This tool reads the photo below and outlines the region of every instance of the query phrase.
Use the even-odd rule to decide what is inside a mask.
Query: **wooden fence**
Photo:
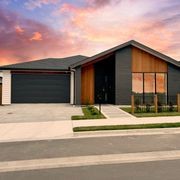
[[[134,114],[136,109],[138,109],[136,108],[140,109],[140,106],[148,106],[146,105],[140,105],[140,104],[137,106],[135,98],[135,95],[131,95],[131,113]],[[158,103],[158,95],[154,95],[153,102],[153,108],[155,113],[158,113],[160,108],[159,104]],[[175,106],[177,105],[177,112],[180,112],[180,94],[177,94],[177,102]],[[170,105],[171,104],[166,105],[170,108],[169,109],[173,107],[174,108],[172,104]]]

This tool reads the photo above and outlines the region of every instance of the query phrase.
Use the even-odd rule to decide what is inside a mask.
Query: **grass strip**
[[[144,124],[128,125],[115,125],[99,126],[91,126],[81,127],[77,127],[73,128],[73,131],[76,132],[89,131],[93,131],[110,130],[121,130],[138,129],[145,129],[162,128],[173,128],[180,127],[180,122],[176,123],[166,123],[150,124]]]

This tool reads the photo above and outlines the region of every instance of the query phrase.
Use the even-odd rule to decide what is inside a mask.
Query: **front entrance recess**
[[[95,103],[110,104],[115,104],[115,61],[114,56],[99,62],[95,64],[95,99]]]

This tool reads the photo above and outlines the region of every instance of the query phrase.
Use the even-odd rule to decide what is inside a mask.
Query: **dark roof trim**
[[[29,70],[23,70],[25,71],[21,70],[11,70],[11,74],[69,74],[72,72],[68,71],[44,71],[46,70],[42,71],[40,71],[34,70],[36,71],[32,70],[33,71]]]
[[[117,46],[105,51],[91,57],[76,63],[70,66],[70,68],[74,68],[81,65],[88,63],[96,59],[106,55],[110,53],[112,53],[128,46],[133,46],[138,48],[144,51],[157,57],[161,59],[178,67],[180,67],[180,62],[177,61],[161,53],[146,46],[136,41],[132,40],[130,41],[129,41],[118,46]]]
[[[20,71],[49,71],[54,72],[52,71],[56,72],[54,71],[59,72],[69,72],[72,70],[68,69],[70,70],[64,69],[59,70],[61,69],[47,69],[43,68],[45,69],[40,69],[26,68],[7,68],[9,67],[5,68],[7,67],[4,68],[3,66],[2,71],[5,70],[17,71],[15,70]]]

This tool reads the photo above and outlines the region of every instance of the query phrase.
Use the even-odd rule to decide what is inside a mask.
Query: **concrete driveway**
[[[70,120],[72,115],[81,115],[82,113],[81,107],[73,106],[69,104],[13,104],[9,106],[0,106],[0,123],[13,123],[22,122],[20,123],[29,122],[35,122],[54,121],[61,121]]]
[[[0,142],[26,141],[37,140],[53,139],[57,139],[73,135],[72,126],[71,116],[74,115],[82,114],[82,111],[80,107],[75,107],[69,104],[13,104],[9,106],[0,106]]]

